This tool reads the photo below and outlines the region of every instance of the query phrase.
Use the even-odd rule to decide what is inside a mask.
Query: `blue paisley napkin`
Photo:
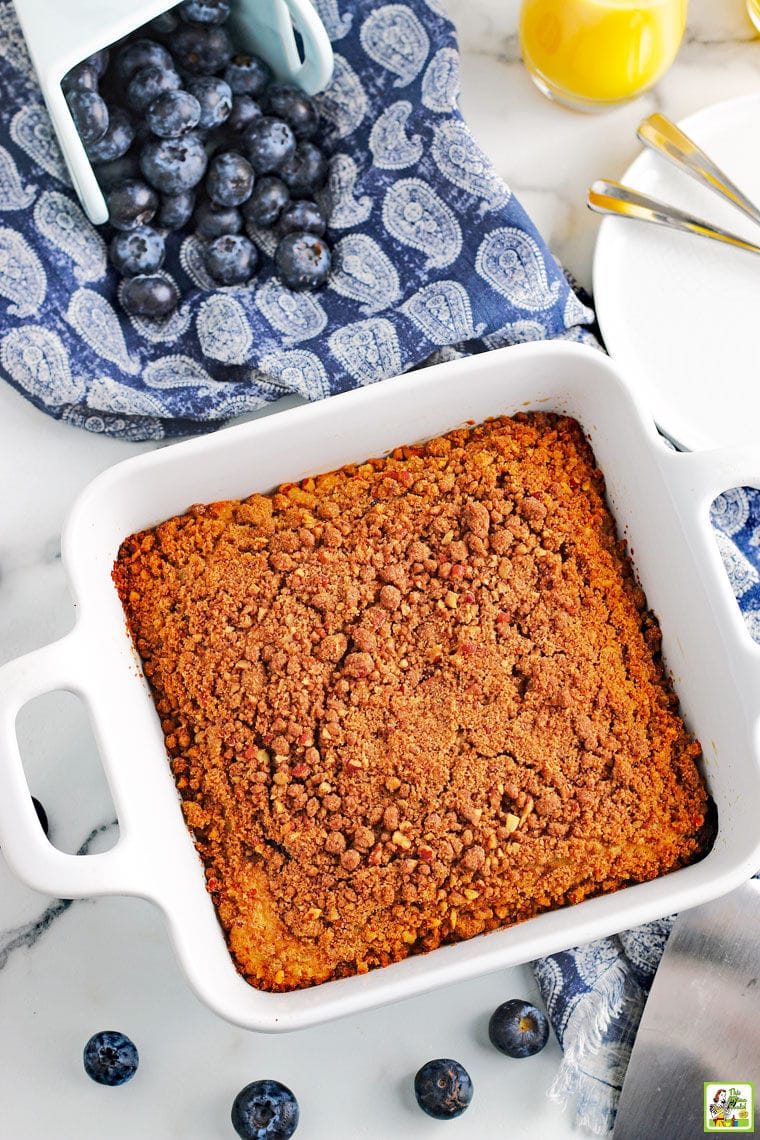
[[[647,996],[672,926],[673,916],[535,961],[534,974],[564,1055],[560,1070],[548,1094],[563,1103],[575,1101],[576,1121],[599,1135],[612,1131],[622,1084]],[[724,492],[713,504],[711,514],[714,532],[729,579],[751,636],[760,643],[760,494],[756,489],[738,488]]]
[[[273,238],[267,231],[251,234],[264,254],[264,267],[254,287],[217,288],[205,272],[195,236],[170,235],[166,268],[185,298],[176,313],[160,322],[125,317],[117,303],[117,276],[108,266],[104,236],[87,222],[74,195],[37,86],[10,0],[0,2],[0,373],[42,411],[89,430],[140,440],[200,432],[292,391],[313,400],[400,373],[455,345],[470,353],[518,341],[563,335],[580,339],[593,314],[580,303],[528,217],[475,142],[458,110],[459,61],[454,28],[434,0],[379,4],[374,0],[316,0],[335,49],[335,78],[319,100],[328,131],[329,179],[325,192],[335,267],[329,285],[315,294],[294,294],[280,285],[272,273]]]

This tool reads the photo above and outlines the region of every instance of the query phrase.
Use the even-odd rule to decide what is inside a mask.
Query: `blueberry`
[[[97,163],[92,166],[100,187],[106,195],[119,183],[131,179],[140,179],[140,171],[138,157],[134,150],[130,150],[124,155],[109,162]]]
[[[93,1080],[101,1084],[112,1086],[122,1085],[133,1077],[138,1067],[139,1060],[137,1050],[133,1042],[122,1033],[114,1031],[103,1031],[93,1035],[84,1046],[83,1059],[85,1071]]]
[[[125,311],[132,315],[153,318],[160,318],[169,315],[176,307],[179,301],[179,292],[171,281],[159,275],[139,275],[126,280],[120,292],[120,302]]]
[[[179,20],[173,9],[156,17],[150,21],[140,30],[148,36],[170,36],[177,28],[179,24]]]
[[[278,275],[283,284],[288,288],[297,291],[317,288],[324,284],[329,275],[331,264],[331,256],[329,248],[322,238],[310,233],[296,233],[287,234],[278,244],[275,254],[275,262]]]
[[[326,227],[326,218],[320,207],[313,201],[306,199],[302,199],[290,204],[281,214],[279,220],[279,230],[282,235],[295,232],[306,232],[320,236],[324,234]]]
[[[225,234],[209,242],[204,251],[204,261],[207,271],[213,279],[223,285],[243,284],[253,276],[257,267],[258,255],[256,248],[246,237],[238,234]]]
[[[176,92],[181,86],[180,76],[172,69],[167,69],[154,65],[148,65],[135,72],[128,84],[126,92],[126,102],[129,109],[138,114],[144,113],[157,97],[166,92]]]
[[[178,66],[192,75],[210,75],[224,68],[231,58],[233,49],[228,34],[222,26],[187,24],[180,28],[172,38],[172,49]]]
[[[138,39],[128,43],[120,49],[115,58],[113,67],[114,79],[117,85],[125,89],[133,75],[142,68],[148,66],[157,66],[167,70],[174,70],[174,64],[171,55],[165,47],[156,41],[148,39]]]
[[[257,179],[250,197],[243,207],[243,213],[247,221],[256,226],[272,227],[290,200],[288,188],[277,176],[267,175]]]
[[[41,802],[36,797],[32,796],[32,802],[40,824],[45,835],[48,836],[49,832],[49,826],[47,814]]]
[[[243,219],[239,210],[234,207],[217,206],[213,201],[204,201],[197,206],[193,218],[194,229],[197,235],[206,240],[212,240],[226,234],[236,234],[241,232],[243,228]]]
[[[545,1014],[527,1001],[512,999],[500,1005],[491,1016],[488,1028],[489,1040],[499,1050],[512,1058],[525,1058],[540,1052],[546,1045],[549,1035],[549,1025]]]
[[[297,139],[311,138],[317,131],[319,124],[319,112],[313,99],[296,86],[287,84],[271,84],[266,93],[267,112],[286,121]]]
[[[296,142],[290,127],[283,121],[270,116],[260,116],[244,132],[244,142],[249,160],[257,173],[275,173],[295,154]]]
[[[156,191],[142,181],[129,179],[117,184],[106,196],[110,225],[121,231],[131,231],[150,222],[158,209],[159,201]]]
[[[90,55],[84,62],[84,64],[93,68],[99,77],[102,77],[106,72],[110,59],[110,52],[108,48],[104,48]]]
[[[430,1116],[442,1120],[456,1118],[464,1112],[471,1102],[473,1094],[473,1085],[468,1073],[460,1063],[454,1060],[441,1058],[429,1061],[419,1069],[414,1079],[414,1089],[417,1102],[424,1112]]]
[[[99,83],[99,76],[96,70],[86,61],[77,65],[66,74],[61,82],[62,88],[65,93],[76,90],[97,92]]]
[[[277,1080],[257,1080],[245,1086],[238,1094],[233,1103],[231,1114],[232,1124],[241,1140],[289,1140],[296,1130],[299,1120],[299,1108],[297,1100],[291,1090]]]
[[[176,8],[179,15],[185,22],[216,25],[224,23],[230,15],[231,7],[229,0],[185,0]]]
[[[224,206],[239,206],[249,198],[254,185],[254,173],[252,167],[243,156],[233,151],[229,151],[214,158],[210,164],[205,186],[207,193],[218,204]]]
[[[171,231],[182,229],[189,221],[192,216],[195,206],[195,194],[193,190],[186,190],[174,195],[161,195],[160,206],[155,221],[157,227]]]
[[[271,70],[265,62],[255,55],[237,54],[232,59],[224,73],[224,77],[234,94],[247,94],[255,98],[264,92],[271,77]]]
[[[225,124],[226,131],[233,135],[240,134],[256,119],[261,117],[263,113],[258,103],[249,94],[233,95],[231,110]]]
[[[176,90],[162,93],[150,103],[145,116],[146,123],[154,135],[161,138],[179,137],[196,128],[200,122],[201,110],[199,101],[186,90]]]
[[[187,90],[198,100],[201,110],[201,116],[199,122],[199,129],[210,130],[220,126],[227,120],[233,105],[233,96],[228,84],[222,79],[210,75],[190,80],[187,85]]]
[[[127,232],[117,233],[111,242],[109,250],[111,260],[114,266],[122,276],[129,277],[155,273],[163,263],[165,252],[163,237],[152,227],[144,225]]]
[[[106,104],[102,97],[95,91],[89,90],[75,89],[66,93],[66,100],[78,133],[85,146],[90,146],[103,138],[109,126],[109,112]]]
[[[96,142],[86,146],[88,156],[93,163],[107,163],[119,158],[126,154],[134,139],[134,129],[128,115],[119,107],[108,105],[109,125],[104,135]]]
[[[294,154],[283,163],[278,172],[291,191],[292,197],[310,196],[324,184],[327,174],[327,161],[317,146],[308,140],[304,140],[298,143]]]
[[[175,194],[195,187],[202,179],[205,173],[208,161],[206,152],[200,139],[196,134],[191,133],[180,138],[172,139],[153,139],[144,146],[140,155],[140,167],[144,176],[155,189],[168,194]]]

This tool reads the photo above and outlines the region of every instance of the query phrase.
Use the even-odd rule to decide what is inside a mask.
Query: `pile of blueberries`
[[[185,0],[110,49],[99,51],[69,71],[62,83],[69,109],[105,196],[114,236],[110,244],[110,260],[123,279],[119,300],[129,314],[155,318],[169,315],[180,301],[176,286],[161,271],[169,231],[193,232],[203,241],[204,263],[209,276],[221,286],[244,285],[255,275],[260,256],[249,235],[259,228],[271,229],[279,239],[274,257],[278,277],[289,290],[317,289],[328,279],[332,254],[323,237],[328,220],[313,196],[323,186],[328,171],[325,156],[313,140],[321,126],[316,102],[295,86],[274,81],[268,65],[254,55],[237,53],[225,25],[232,9],[230,0]]]
[[[297,1099],[289,1088],[277,1080],[266,1079],[253,1081],[240,1090],[232,1105],[231,1119],[234,1130],[242,1140],[290,1140],[298,1126],[300,1113]],[[418,1105],[430,1117],[441,1120],[454,1119],[468,1109],[473,1097],[473,1083],[466,1069],[457,1060],[438,1058],[425,1063],[414,1076],[414,1091]],[[491,1043],[501,1052],[513,1058],[526,1058],[540,1052],[548,1041],[549,1027],[546,1015],[531,1003],[520,999],[512,999],[498,1006],[489,1019],[488,1033]],[[117,1031],[103,1031],[92,1036],[85,1046],[83,1058],[85,1070],[94,1081],[107,1085],[123,1084],[134,1076],[140,1060],[132,1040]]]

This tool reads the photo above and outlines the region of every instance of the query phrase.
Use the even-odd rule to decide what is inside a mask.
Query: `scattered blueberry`
[[[233,96],[228,84],[221,78],[210,76],[203,76],[190,81],[187,86],[187,90],[198,100],[201,110],[201,116],[199,122],[199,128],[205,130],[211,130],[222,125],[228,119],[233,105]]]
[[[62,88],[65,93],[76,90],[97,92],[99,83],[99,76],[94,67],[84,61],[73,68],[65,75],[61,83]]]
[[[103,1031],[93,1035],[85,1045],[83,1055],[84,1068],[88,1076],[98,1083],[110,1086],[118,1086],[124,1084],[134,1076],[139,1064],[138,1052],[133,1042],[125,1034],[114,1031]]]
[[[139,275],[125,280],[120,291],[120,302],[125,311],[132,315],[153,318],[160,318],[169,315],[176,307],[179,301],[179,292],[171,281],[160,275]]]
[[[233,95],[231,110],[225,124],[227,132],[233,135],[240,134],[256,119],[261,117],[263,113],[259,104],[249,94]]]
[[[110,162],[121,157],[126,154],[134,139],[135,133],[129,116],[120,108],[113,105],[108,105],[109,123],[108,128],[102,138],[91,144],[86,144],[87,155],[93,163],[99,163]]]
[[[417,1102],[421,1109],[433,1118],[443,1120],[456,1118],[464,1112],[472,1101],[473,1093],[473,1086],[470,1076],[461,1064],[453,1059],[433,1059],[421,1067],[414,1079],[414,1089]]]
[[[231,58],[233,49],[229,36],[225,28],[220,26],[195,24],[184,24],[171,39],[172,50],[179,67],[192,75],[210,75],[223,69]]]
[[[174,70],[174,63],[170,54],[166,47],[153,40],[147,39],[138,39],[127,44],[120,49],[116,56],[113,69],[115,82],[123,91],[132,77],[137,71],[146,66],[156,66],[169,70]]]
[[[268,227],[273,225],[278,219],[290,200],[289,190],[282,180],[272,175],[266,175],[259,178],[255,183],[252,194],[242,208],[246,220],[256,226]]]
[[[230,14],[231,6],[229,0],[185,0],[176,8],[179,15],[185,22],[216,25],[224,23]]]
[[[245,284],[255,273],[258,262],[258,254],[256,248],[249,239],[239,234],[225,234],[209,242],[204,251],[204,261],[206,269],[213,279],[223,285]]]
[[[168,194],[175,194],[195,187],[202,179],[206,171],[208,159],[203,144],[196,134],[190,133],[180,138],[154,139],[145,145],[140,155],[140,167],[144,176],[155,189]]]
[[[129,277],[155,273],[163,263],[165,253],[164,240],[156,230],[149,226],[144,225],[130,231],[117,233],[110,244],[109,252],[112,263],[122,276]]]
[[[106,203],[108,207],[110,225],[121,231],[129,231],[148,224],[154,216],[158,208],[159,200],[155,191],[143,181],[128,179],[117,184],[106,196]]]
[[[299,88],[288,84],[273,84],[268,88],[266,98],[267,112],[287,122],[296,138],[301,139],[311,138],[316,132],[319,125],[319,114],[315,101]]]
[[[240,211],[234,207],[217,206],[213,201],[203,201],[197,207],[194,214],[194,228],[197,235],[205,240],[212,240],[223,235],[240,233],[243,229],[243,218]]]
[[[279,175],[287,185],[294,197],[313,195],[324,184],[327,174],[327,161],[317,146],[308,140],[299,141],[294,153],[280,166]]]
[[[246,94],[255,98],[264,92],[272,74],[270,69],[265,62],[255,55],[238,54],[233,56],[224,73],[224,78],[234,94]]]
[[[254,184],[254,172],[249,162],[241,155],[233,151],[229,151],[214,158],[210,164],[205,186],[208,194],[218,204],[224,206],[239,206],[250,197]]]
[[[257,1080],[245,1086],[237,1095],[233,1103],[231,1114],[232,1124],[241,1140],[289,1140],[296,1130],[299,1120],[299,1108],[297,1100],[291,1090],[277,1080]]]
[[[296,140],[289,126],[283,121],[270,116],[261,115],[246,130],[243,137],[248,157],[255,171],[262,174],[275,173],[293,156],[296,150]]]
[[[45,835],[48,836],[49,832],[49,826],[47,814],[41,802],[36,797],[32,796],[32,802],[34,807],[40,824]]]
[[[311,233],[321,237],[324,233],[326,228],[326,218],[320,207],[313,201],[306,199],[301,199],[289,204],[280,215],[278,229],[283,236],[293,232]]]
[[[103,138],[109,126],[109,112],[106,104],[102,97],[94,90],[84,90],[80,88],[69,91],[66,95],[66,100],[78,133],[85,146],[89,146]]]
[[[150,103],[145,116],[146,123],[152,133],[160,138],[181,137],[197,127],[201,117],[201,108],[197,99],[186,90],[172,90],[161,94]]]
[[[549,1035],[549,1025],[546,1015],[539,1009],[528,1002],[518,999],[512,999],[500,1005],[491,1016],[488,1028],[489,1040],[499,1050],[512,1058],[523,1058],[531,1056],[541,1051],[547,1043]]]
[[[276,269],[282,283],[288,288],[295,291],[315,289],[323,285],[328,278],[331,266],[331,254],[329,248],[323,239],[314,234],[297,232],[286,235],[278,244],[275,254]]]
[[[126,100],[128,108],[134,112],[140,114],[146,111],[156,98],[166,92],[175,92],[181,87],[181,80],[176,71],[153,65],[149,65],[138,70],[130,80],[126,90]]]
[[[162,195],[158,212],[155,219],[155,223],[158,228],[173,231],[181,229],[191,220],[195,206],[195,191],[187,190],[174,195]]]

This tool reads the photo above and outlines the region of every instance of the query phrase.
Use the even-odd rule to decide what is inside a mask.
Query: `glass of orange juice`
[[[672,63],[678,51],[685,30],[687,0],[523,0],[520,17],[520,39],[524,62],[536,85],[550,98],[578,110],[605,109],[628,101],[656,83]]]

